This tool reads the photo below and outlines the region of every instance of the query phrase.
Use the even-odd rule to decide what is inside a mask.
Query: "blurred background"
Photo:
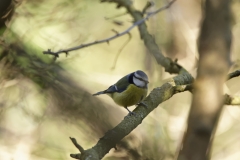
[[[126,12],[124,8],[116,9],[115,3],[102,3],[98,0],[43,0],[35,1],[24,0],[16,2],[15,10],[11,10],[11,18],[4,23],[9,27],[1,32],[0,51],[0,160],[71,160],[69,153],[79,153],[68,137],[75,137],[85,150],[92,147],[104,133],[118,124],[127,114],[126,110],[118,106],[107,95],[92,98],[91,94],[105,89],[127,74],[136,70],[144,70],[150,78],[149,92],[154,88],[160,86],[173,76],[165,72],[163,68],[157,64],[153,56],[146,49],[140,38],[137,28],[131,30],[131,38],[127,35],[118,38],[107,43],[99,44],[69,53],[67,57],[63,54],[54,62],[52,55],[43,55],[42,51],[49,49],[55,51],[106,38],[115,34],[112,29],[121,32],[128,28],[132,23],[132,18]],[[172,160],[181,143],[186,124],[185,124],[191,102],[191,93],[186,92],[175,95],[156,109],[130,134],[117,145],[118,150],[113,149],[102,159],[107,160]],[[202,1],[178,0],[168,9],[152,17],[147,22],[149,32],[154,36],[157,43],[165,56],[175,59],[195,77],[196,71],[196,65],[198,60],[197,45],[197,40],[202,11]],[[219,124],[213,147],[212,160],[240,160],[240,106],[226,106]],[[232,24],[233,40],[231,57],[233,65],[230,72],[240,68],[239,64],[240,18],[240,2],[236,0],[232,2],[233,19]],[[235,78],[226,82],[225,91],[232,95],[240,95],[239,78]],[[153,11],[165,5],[167,1],[151,0],[156,4],[147,11]],[[133,0],[134,6],[141,11],[148,0]],[[133,110],[134,106],[128,109]]]

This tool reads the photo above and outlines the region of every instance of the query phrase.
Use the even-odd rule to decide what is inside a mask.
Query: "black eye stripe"
[[[134,75],[132,76],[142,81],[146,82],[144,79],[137,77]]]

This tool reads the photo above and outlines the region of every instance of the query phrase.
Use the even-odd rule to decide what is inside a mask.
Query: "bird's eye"
[[[141,78],[136,78],[142,81],[146,82],[147,81]]]
[[[143,79],[144,78],[137,77],[134,75],[133,76],[138,79],[147,83],[149,82]]]

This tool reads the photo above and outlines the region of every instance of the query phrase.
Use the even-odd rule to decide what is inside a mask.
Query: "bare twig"
[[[154,3],[149,1],[148,1],[142,11],[143,16],[146,12],[147,10],[148,9],[152,6],[155,4]]]
[[[149,19],[150,16],[151,18],[151,16],[156,14],[164,10],[169,8],[176,0],[173,0],[171,1],[165,6],[156,10],[157,11],[149,12],[147,14]]]
[[[138,27],[141,39],[143,40],[146,47],[149,51],[154,57],[156,59],[157,63],[164,67],[166,72],[169,72],[170,74],[174,73],[178,74],[187,73],[187,71],[181,66],[176,62],[169,58],[164,56],[161,50],[156,43],[155,38],[148,32],[146,23],[143,23],[138,26]],[[131,15],[134,19],[136,21],[138,21],[142,19],[142,13],[135,9],[133,6],[125,5],[126,8]],[[147,16],[144,18],[147,19],[153,15],[154,15],[165,9],[169,8],[175,1],[176,0],[172,0],[164,7],[152,12],[147,13]]]
[[[79,159],[78,160],[81,158],[81,154],[70,154],[70,158],[71,157],[75,159]]]
[[[228,105],[240,105],[240,97],[238,96],[234,96],[234,97],[227,94],[225,94],[225,104]]]
[[[224,96],[225,101],[224,99],[224,104],[227,105],[240,105],[240,96],[233,96],[226,94]],[[181,92],[188,91],[192,92],[193,90],[193,84],[189,84],[185,85],[178,85],[174,87],[175,91],[175,93]],[[235,73],[234,71],[233,73]]]
[[[144,18],[144,16],[140,10],[135,9],[131,2],[131,0],[102,0],[102,2],[116,3],[118,7],[122,7],[126,8],[127,12],[131,15],[134,20],[135,24],[137,24],[141,39],[143,40],[146,47],[156,60],[158,64],[164,67],[166,72],[168,72],[171,74],[175,73],[176,74],[189,74],[185,68],[180,65],[176,62],[169,58],[164,56],[162,52],[158,46],[153,36],[148,32],[146,23],[144,22],[147,20],[152,16],[156,14],[165,9],[169,8],[176,0],[173,0],[163,7],[158,9],[157,10],[152,12],[148,12]]]
[[[129,33],[133,28],[141,24],[152,16],[170,7],[176,0],[173,0],[166,5],[167,6],[162,7],[157,10],[156,11],[147,13],[147,16],[144,18],[134,23],[134,24],[124,31],[117,34],[113,36],[100,40],[96,40],[96,41],[84,44],[82,44],[78,46],[66,49],[60,50],[56,52],[51,51],[51,49],[46,50],[48,51],[43,51],[43,54],[47,54],[52,55],[56,57],[59,57],[59,54],[63,53],[67,54],[71,51],[77,50],[80,49],[91,46],[96,44],[105,43],[110,43],[108,42],[114,39]]]
[[[240,70],[237,70],[233,72],[228,74],[228,80],[229,80],[236,77],[240,76]]]
[[[112,20],[112,23],[118,26],[123,26],[124,25],[123,21],[116,20]]]
[[[115,69],[119,55],[123,52],[122,51],[125,47],[130,41],[132,37],[130,32],[128,33],[129,37],[127,40],[119,50],[114,60],[114,61],[113,65],[111,69]]]
[[[84,150],[82,146],[78,144],[78,143],[75,138],[70,137],[70,138],[72,142],[75,146],[77,148],[79,148],[77,149],[81,152],[79,153],[84,153]]]
[[[75,154],[70,154],[71,157],[76,159],[80,159],[82,153],[83,155],[85,152],[82,146],[78,144],[78,143],[75,138],[69,137],[70,138],[72,142],[79,151],[81,153]]]
[[[121,14],[110,17],[105,17],[105,20],[110,20],[123,16],[128,14],[126,13],[121,13]]]

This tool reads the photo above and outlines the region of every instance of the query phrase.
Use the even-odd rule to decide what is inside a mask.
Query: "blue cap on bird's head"
[[[139,70],[138,69],[135,73],[134,71],[134,77],[136,77],[136,78],[141,80],[147,83],[149,83],[148,78],[148,77],[143,71]]]

